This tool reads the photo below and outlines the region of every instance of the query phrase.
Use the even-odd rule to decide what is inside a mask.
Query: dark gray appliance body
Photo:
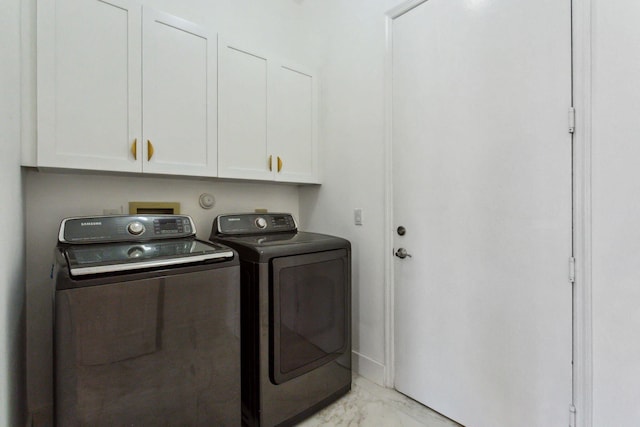
[[[121,225],[113,226],[109,219],[94,217],[84,223],[105,229],[100,238],[106,243],[96,243],[89,237],[67,239],[56,247],[54,352],[56,426],[237,426],[241,425],[240,392],[240,271],[238,257],[231,249],[194,239],[195,230],[186,225],[178,229],[174,223],[161,223],[153,233],[153,222],[146,224],[146,237],[130,236]]]
[[[244,214],[231,216],[219,216],[214,223],[211,240],[233,248],[239,253],[241,265],[242,361],[242,405],[243,425],[264,427],[293,425],[334,401],[351,389],[351,250],[349,241],[338,237],[314,233],[298,232],[292,217],[287,214],[268,214],[260,215]],[[254,227],[258,218],[265,218],[268,224],[262,230]]]

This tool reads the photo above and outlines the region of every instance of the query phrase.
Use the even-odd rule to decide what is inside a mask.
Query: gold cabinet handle
[[[269,171],[272,171],[272,157],[274,156],[270,155],[268,161],[268,165]]]
[[[283,166],[283,162],[282,160],[278,155],[277,160],[277,172],[281,172]]]
[[[131,148],[131,152],[134,158],[134,160],[137,160],[137,137],[133,142]]]
[[[150,140],[147,140],[147,148],[148,156],[148,160],[149,162],[154,154],[154,149],[153,145]]]

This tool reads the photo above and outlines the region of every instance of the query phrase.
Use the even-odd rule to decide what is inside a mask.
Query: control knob
[[[138,258],[144,255],[144,248],[137,246],[129,249],[127,253],[130,258]]]
[[[267,226],[267,221],[262,217],[260,217],[255,220],[255,222],[256,226],[260,229],[265,229]]]
[[[136,221],[129,223],[127,227],[127,231],[131,234],[135,236],[142,234],[145,230],[145,229],[144,225],[140,222],[139,221]]]

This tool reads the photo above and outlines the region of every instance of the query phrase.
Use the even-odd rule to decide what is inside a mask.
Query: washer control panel
[[[153,239],[173,238],[195,236],[196,230],[192,218],[186,215],[118,215],[114,216],[104,216],[68,218],[62,221],[59,233],[59,242],[64,243],[90,243],[132,241],[143,241]]]
[[[292,215],[287,213],[269,213],[267,214],[249,214],[219,215],[214,221],[212,234],[219,235],[237,235],[264,234],[284,232],[297,232],[297,225]]]

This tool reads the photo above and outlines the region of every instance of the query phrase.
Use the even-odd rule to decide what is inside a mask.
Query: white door
[[[568,129],[568,109],[571,103],[570,1],[489,0],[429,0],[392,20],[392,84],[393,226],[407,229],[403,237],[394,231],[394,249],[404,248],[411,257],[394,257],[395,297],[395,388],[466,426],[496,427],[529,426],[567,426],[572,395],[572,289],[568,279],[568,261],[572,251],[571,139]]]
[[[143,133],[142,148],[144,172],[208,176],[217,176],[217,66],[217,36],[202,27],[174,16],[146,8],[143,12]]]

